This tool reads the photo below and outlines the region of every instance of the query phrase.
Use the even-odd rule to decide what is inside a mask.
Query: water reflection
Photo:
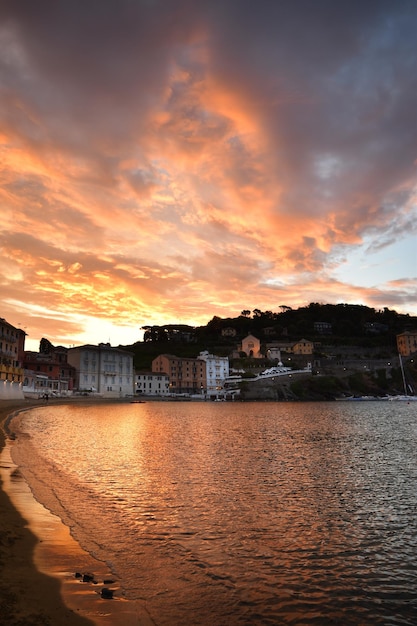
[[[389,403],[339,404],[234,404],[148,403],[139,405],[61,408],[47,407],[26,417],[24,427],[32,436],[31,440],[19,438],[20,457],[29,459],[37,450],[41,455],[33,469],[39,483],[54,485],[54,494],[42,492],[52,510],[56,505],[52,497],[57,497],[63,515],[82,544],[109,563],[121,578],[128,596],[144,598],[156,624],[178,625],[187,624],[412,624],[417,606],[416,540],[417,478],[416,446],[417,436],[415,408],[404,404],[393,417]]]

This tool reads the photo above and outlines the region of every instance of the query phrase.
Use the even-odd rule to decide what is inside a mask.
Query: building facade
[[[409,356],[417,352],[417,331],[406,331],[397,335],[397,347],[398,351],[401,356]]]
[[[169,375],[162,372],[135,372],[135,394],[143,394],[155,396],[166,396],[170,394]]]
[[[104,397],[120,397],[129,396],[134,393],[133,353],[113,347],[108,344],[101,343],[97,346],[93,345],[86,345],[68,349],[68,363],[76,369],[76,377],[75,386],[78,391],[96,393]]]
[[[50,395],[68,395],[73,389],[76,376],[76,369],[67,362],[68,349],[62,346],[52,347],[49,352],[25,352],[23,364],[25,369],[24,386],[24,392],[26,396],[31,394],[40,395],[47,394]]]
[[[329,322],[321,321],[318,321],[314,322],[314,331],[317,333],[321,335],[331,335],[332,333],[332,324]]]
[[[301,339],[294,344],[293,343],[292,350],[293,354],[298,355],[312,355],[314,351],[314,343],[308,340],[304,339]]]
[[[281,350],[278,346],[273,345],[269,347],[267,347],[266,355],[269,360],[275,360],[279,362],[281,362]]]
[[[164,373],[168,375],[170,388],[170,393],[192,395],[206,393],[206,364],[204,360],[193,358],[181,358],[173,355],[165,354],[161,354],[152,361],[152,372],[157,373]]]
[[[210,398],[215,398],[224,395],[224,381],[229,375],[229,361],[228,357],[222,357],[211,354],[207,351],[202,351],[197,359],[202,360],[206,363],[206,385],[205,383],[206,395]]]
[[[241,351],[245,353],[247,357],[254,358],[263,358],[260,349],[260,340],[252,335],[250,334],[242,340],[241,347]]]
[[[21,329],[15,327],[9,323],[4,318],[0,318],[0,399],[19,399],[23,398],[23,392],[22,388],[23,384],[24,372],[22,365],[26,332]]]

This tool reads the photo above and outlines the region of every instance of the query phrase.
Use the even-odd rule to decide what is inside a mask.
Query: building
[[[241,347],[241,352],[244,352],[248,357],[253,358],[263,358],[260,349],[260,340],[250,334],[242,340]]]
[[[190,395],[206,393],[206,364],[204,360],[193,358],[183,358],[168,354],[161,354],[152,361],[152,372],[157,373],[163,373],[168,375],[170,388],[170,392],[176,394],[185,394]]]
[[[45,394],[52,395],[67,395],[73,391],[76,374],[76,369],[67,362],[68,349],[62,346],[54,347],[50,344],[50,349],[39,353],[28,351],[24,352],[24,360],[23,362],[25,370],[24,387],[24,393],[28,396],[33,394],[37,396]]]
[[[165,396],[170,393],[169,376],[162,372],[154,373],[156,372],[135,372],[135,394],[142,394],[158,396]]]
[[[26,334],[22,329],[14,327],[3,318],[0,318],[0,399],[23,399],[23,392],[22,388],[23,384],[24,372],[22,365],[24,350],[25,338]]]
[[[221,330],[221,335],[224,337],[235,337],[237,334],[237,332],[235,328],[231,327],[226,327]]]
[[[364,324],[364,328],[367,333],[376,335],[377,334],[387,333],[389,329],[389,325],[376,322],[367,322]]]
[[[314,343],[308,340],[304,339],[300,339],[300,340],[293,344],[292,347],[292,353],[296,355],[312,355],[314,351]]]
[[[266,354],[268,359],[271,360],[276,360],[281,363],[281,348],[277,346],[273,345],[269,347],[267,347],[267,351]]]
[[[68,349],[68,363],[74,367],[76,371],[75,388],[79,391],[96,393],[104,397],[121,397],[133,395],[134,389],[133,353],[118,348],[114,348],[107,344],[102,343],[97,346],[93,345],[86,345]]]
[[[224,381],[229,375],[229,361],[228,357],[223,357],[210,354],[208,351],[202,351],[197,359],[203,360],[206,364],[206,382],[205,387],[207,396],[215,398],[224,393]]]
[[[409,356],[417,352],[417,331],[406,331],[397,335],[397,347],[398,351],[401,356]]]
[[[329,322],[321,321],[318,321],[314,322],[314,331],[319,334],[324,335],[331,335],[332,333],[332,324]]]

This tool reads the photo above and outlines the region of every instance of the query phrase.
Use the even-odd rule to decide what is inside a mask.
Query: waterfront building
[[[170,393],[169,376],[162,372],[135,372],[135,394],[143,394],[157,396],[166,396]]]
[[[26,332],[18,328],[7,322],[4,318],[0,318],[0,399],[19,399],[23,398],[23,393],[22,389],[24,373],[22,365]]]
[[[67,362],[68,349],[62,346],[54,347],[51,343],[48,351],[39,352],[25,351],[23,363],[25,370],[24,383],[23,390],[26,396],[34,395],[37,396],[45,394],[52,395],[68,395],[73,389],[76,376],[76,369]]]
[[[97,393],[103,397],[122,397],[132,395],[134,390],[133,353],[117,348],[111,347],[109,343],[101,343],[97,346],[93,345],[85,345],[68,349],[68,363],[74,367],[76,371],[75,387],[81,392]]]
[[[183,358],[168,354],[161,354],[152,361],[152,372],[167,374],[169,379],[170,392],[176,394],[185,394],[189,395],[202,394],[206,393],[206,364],[204,360],[193,358]]]
[[[210,398],[214,397],[215,398],[224,393],[224,381],[229,375],[229,361],[228,357],[222,357],[211,354],[207,351],[202,351],[197,359],[203,360],[206,364],[206,382],[205,387],[207,396]]]

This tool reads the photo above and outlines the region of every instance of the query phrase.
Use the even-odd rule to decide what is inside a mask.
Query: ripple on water
[[[398,407],[394,417],[387,403],[280,404],[178,403],[151,403],[116,407],[48,407],[25,415],[16,426],[32,436],[18,438],[14,452],[37,497],[64,519],[84,547],[109,564],[121,580],[127,597],[144,599],[157,625],[260,624],[324,624],[362,625],[413,624],[417,608],[417,521],[416,459],[417,427],[411,406]]]

